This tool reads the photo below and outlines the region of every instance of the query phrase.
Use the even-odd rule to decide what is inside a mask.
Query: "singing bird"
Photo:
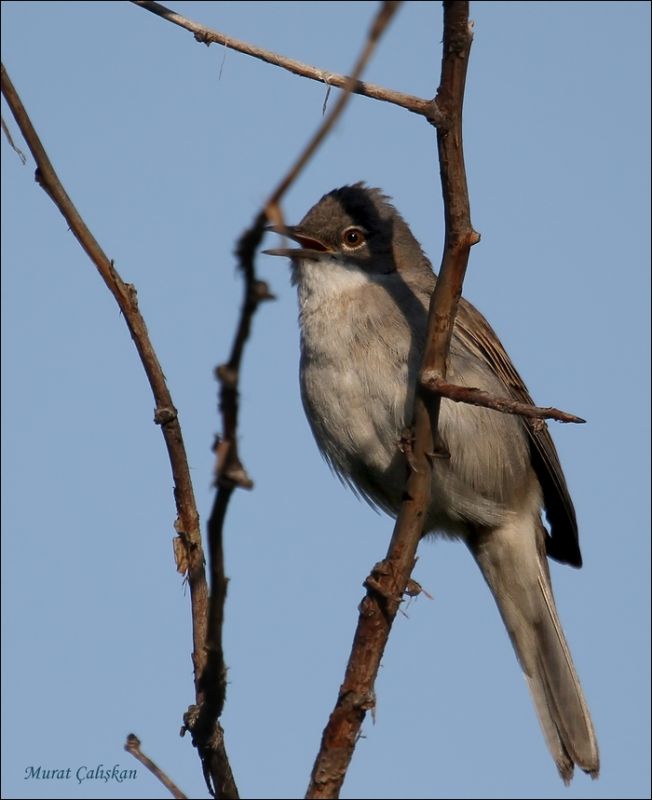
[[[312,207],[297,226],[269,229],[293,239],[300,247],[268,250],[267,254],[290,257],[292,280],[298,290],[301,349],[300,382],[303,405],[317,445],[335,472],[373,505],[396,517],[406,479],[405,460],[397,445],[412,420],[415,381],[423,356],[429,302],[436,280],[432,266],[403,218],[380,190],[358,183],[331,191]],[[495,599],[527,681],[550,753],[564,782],[571,781],[575,764],[594,778],[599,774],[599,752],[593,725],[555,606],[547,558],[581,567],[576,516],[556,450],[546,424],[442,398],[439,422],[440,437],[450,457],[433,460],[432,494],[424,529],[461,539],[473,555]],[[461,298],[448,358],[447,379],[454,384],[479,388],[494,395],[532,403],[526,387],[492,328],[469,302]],[[544,510],[549,530],[542,523]]]

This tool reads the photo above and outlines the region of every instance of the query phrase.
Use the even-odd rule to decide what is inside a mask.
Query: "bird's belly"
[[[411,384],[406,369],[391,375],[371,370],[360,371],[354,363],[308,360],[302,367],[302,397],[307,416],[320,450],[337,473],[371,503],[394,515],[398,512],[407,476],[406,460],[398,445],[411,422],[413,401],[406,388]],[[443,400],[440,415],[440,431],[451,456],[433,460],[432,497],[428,513],[427,527],[458,535],[468,523],[493,526],[504,522],[511,497],[531,485],[531,470],[526,469],[527,446],[515,420],[495,412]]]
[[[408,408],[407,381],[390,381],[376,380],[342,364],[330,365],[306,365],[302,371],[302,397],[306,413],[318,445],[326,459],[340,476],[350,483],[368,500],[390,512],[397,510],[406,476],[405,460],[399,450],[401,435],[411,414]]]

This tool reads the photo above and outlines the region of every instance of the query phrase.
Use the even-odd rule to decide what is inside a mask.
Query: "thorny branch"
[[[376,15],[363,48],[343,93],[302,152],[272,193],[250,227],[240,237],[236,250],[240,270],[244,279],[244,294],[241,312],[228,362],[215,369],[220,385],[220,407],[223,423],[223,434],[216,446],[216,493],[208,527],[211,594],[209,608],[206,667],[200,681],[204,703],[188,712],[185,722],[200,753],[209,790],[217,797],[237,798],[237,790],[230,771],[224,777],[224,761],[218,749],[223,743],[223,734],[218,724],[226,698],[226,673],[222,643],[222,631],[227,584],[224,568],[223,547],[223,526],[231,495],[236,487],[250,488],[253,484],[240,460],[237,447],[238,395],[240,367],[245,345],[250,334],[253,317],[260,303],[273,297],[266,283],[258,278],[255,269],[255,255],[268,222],[282,223],[279,203],[342,113],[351,96],[350,91],[367,64],[380,38],[400,4],[396,2],[384,2]],[[222,777],[222,786],[215,784]]]
[[[265,49],[227,35],[191,20],[152,0],[131,0],[137,5],[193,33],[196,40],[207,45],[215,43],[285,69],[297,75],[357,94],[371,98],[388,102],[425,116],[435,123],[441,118],[435,102],[358,80],[337,73],[333,73]]]

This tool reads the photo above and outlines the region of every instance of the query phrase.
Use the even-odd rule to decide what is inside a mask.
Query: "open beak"
[[[274,248],[261,251],[268,255],[296,258],[302,257],[315,258],[322,254],[330,252],[330,250],[324,243],[312,236],[302,231],[300,226],[267,226],[265,230],[291,239],[299,244],[300,248]]]

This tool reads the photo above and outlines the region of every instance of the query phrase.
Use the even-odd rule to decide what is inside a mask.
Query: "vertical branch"
[[[462,129],[462,115],[465,83],[472,37],[468,17],[468,2],[448,0],[444,2],[444,27],[442,73],[440,85],[435,100],[437,107],[443,112],[445,123],[437,125],[437,141],[444,206],[445,226],[444,252],[436,286],[431,299],[427,346],[423,366],[421,382],[446,377],[446,364],[456,313],[469,256],[470,247],[478,242],[480,237],[471,226],[470,207],[463,152]],[[438,398],[436,404],[438,416]]]
[[[223,532],[225,518],[232,492],[238,487],[249,489],[254,486],[239,457],[237,443],[237,430],[239,410],[239,374],[245,346],[250,334],[253,317],[260,303],[273,298],[266,283],[258,279],[255,272],[254,255],[261,238],[266,217],[261,213],[251,231],[247,231],[241,238],[236,251],[244,281],[243,303],[228,362],[217,367],[216,376],[220,382],[219,406],[223,422],[223,434],[215,445],[216,458],[215,481],[217,489],[207,527],[211,594],[207,613],[206,662],[199,682],[201,702],[186,715],[185,723],[199,752],[207,785],[212,796],[229,800],[239,797],[238,792],[226,753],[223,730],[219,722],[225,702],[227,670],[223,654],[222,633],[228,582],[224,565]]]
[[[336,704],[323,733],[321,746],[314,765],[306,798],[338,798],[367,711],[375,707],[374,684],[389,634],[416,560],[416,553],[431,495],[431,459],[437,456],[439,399],[435,403],[428,397],[420,374],[415,395],[414,436],[405,491],[386,559],[376,566],[366,581],[367,593],[362,602],[351,654]],[[462,110],[466,71],[472,39],[468,19],[468,1],[450,0],[444,3],[444,29],[441,79],[435,105],[442,113],[436,122],[446,230],[441,272],[430,304],[426,345],[422,366],[422,375],[434,371],[445,379],[447,358],[457,306],[470,248],[479,238],[470,226],[470,214],[462,147]]]
[[[217,368],[216,374],[220,384],[220,410],[223,422],[223,435],[216,445],[217,462],[215,480],[217,490],[208,526],[211,595],[209,603],[205,667],[200,679],[201,702],[186,714],[185,722],[199,751],[208,788],[215,797],[237,798],[238,794],[224,749],[223,732],[219,724],[226,696],[226,671],[222,643],[222,629],[228,580],[225,575],[223,551],[223,529],[229,502],[235,488],[252,488],[253,484],[239,457],[237,443],[237,429],[239,409],[239,379],[241,362],[254,315],[260,303],[273,297],[266,283],[257,277],[254,260],[268,221],[279,224],[282,220],[279,204],[343,112],[362,73],[400,4],[397,0],[384,0],[375,16],[362,50],[340,97],[286,174],[272,192],[251,226],[241,235],[236,248],[239,268],[244,280],[243,301],[241,312],[228,361]]]

